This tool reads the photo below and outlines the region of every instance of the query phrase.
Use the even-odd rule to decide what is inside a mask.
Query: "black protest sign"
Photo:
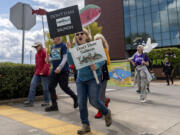
[[[47,13],[47,19],[49,28],[50,36],[51,38],[55,38],[55,37],[67,35],[75,33],[82,31],[82,27],[79,12],[77,4],[76,6],[73,6],[58,10],[50,12]]]

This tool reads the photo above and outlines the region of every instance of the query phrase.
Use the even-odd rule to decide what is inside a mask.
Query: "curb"
[[[4,100],[0,100],[0,105],[6,104],[19,103],[24,103],[22,102],[27,101],[27,97],[25,98],[20,98],[12,99]],[[59,98],[63,99],[66,98],[69,98],[69,96],[65,94],[61,94],[63,95],[57,95],[57,99],[58,97],[57,101]],[[44,98],[43,95],[41,96],[36,96],[35,98],[35,102],[38,101],[43,101]]]

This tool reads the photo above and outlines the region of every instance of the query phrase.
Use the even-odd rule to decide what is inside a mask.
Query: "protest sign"
[[[132,76],[131,72],[130,63],[127,61],[117,61],[119,62],[114,62],[109,65],[108,67],[109,71],[110,79],[108,82],[108,85],[111,86],[116,86],[127,87],[131,87],[133,84],[132,79],[131,75]]]
[[[50,12],[47,12],[47,19],[50,33],[50,37],[53,38],[60,36],[68,35],[71,34],[82,31],[82,27],[80,18],[78,6],[76,5],[77,6],[73,6],[65,8]]]
[[[70,49],[70,51],[72,55],[73,60],[77,70],[95,63],[103,61],[107,59],[104,50],[102,42],[102,40],[95,40],[97,41],[93,41],[83,45],[77,46],[73,48]]]

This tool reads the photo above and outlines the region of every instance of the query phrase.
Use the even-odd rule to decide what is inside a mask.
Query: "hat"
[[[34,45],[31,46],[35,48],[38,47],[40,45],[42,45],[42,43],[40,42],[35,42]]]

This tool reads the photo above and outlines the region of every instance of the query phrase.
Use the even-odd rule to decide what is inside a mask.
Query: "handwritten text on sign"
[[[72,55],[73,60],[76,67],[76,69],[80,69],[84,67],[88,66],[95,63],[103,61],[107,59],[104,50],[102,43],[102,40],[95,40],[97,41],[93,41],[86,44],[75,47],[76,48],[71,48],[70,51]]]

